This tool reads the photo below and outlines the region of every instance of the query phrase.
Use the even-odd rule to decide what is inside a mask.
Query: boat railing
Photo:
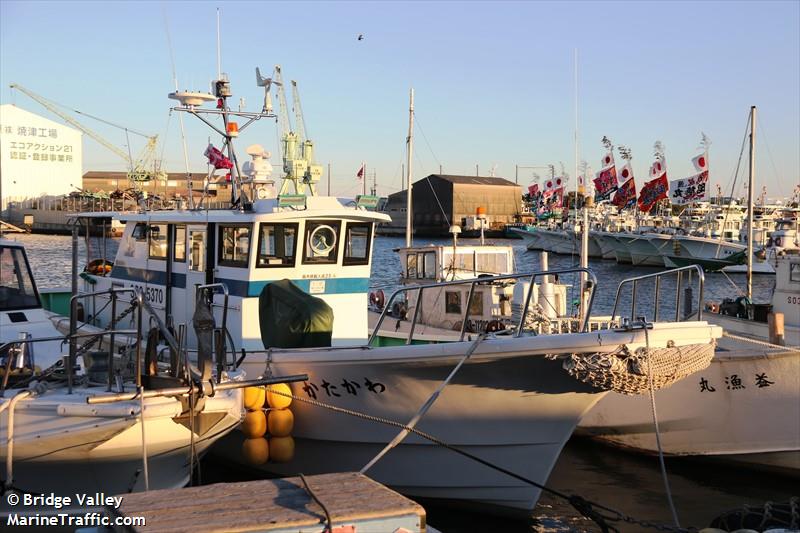
[[[682,301],[681,288],[687,289],[687,294],[683,302],[684,306],[683,319],[694,315],[691,292],[692,282],[692,273],[697,273],[698,299],[696,314],[698,320],[702,320],[702,306],[704,290],[704,273],[702,267],[698,265],[688,265],[682,267],[645,275],[627,278],[622,281],[617,288],[611,317],[611,321],[627,318],[631,321],[637,319],[637,288],[646,280],[654,280],[654,284],[652,312],[649,316],[655,321],[659,320],[660,312],[659,308],[662,285],[662,279],[671,276],[676,276],[674,316],[676,322],[681,321],[681,305]],[[621,297],[623,286],[631,285],[630,314],[626,317],[622,316],[622,312],[618,317],[617,311],[621,304]],[[688,278],[685,287],[683,287],[684,278]]]
[[[70,326],[68,338],[69,344],[69,355],[66,360],[68,392],[72,394],[73,374],[73,367],[76,362],[78,353],[77,339],[82,336],[101,337],[109,335],[109,346],[107,362],[107,391],[111,391],[114,378],[114,368],[115,336],[119,334],[135,334],[137,339],[136,346],[136,369],[135,373],[137,389],[141,385],[142,351],[142,313],[144,305],[144,298],[143,293],[140,289],[120,287],[114,287],[102,291],[78,294],[73,295],[70,300]],[[77,321],[79,300],[106,294],[110,295],[111,317],[109,323],[109,327],[101,331],[85,334],[79,334]],[[136,310],[136,330],[116,330],[115,325],[124,315]],[[131,307],[118,316],[117,311],[117,306],[119,295],[125,293],[132,294],[130,301]]]
[[[416,304],[413,311],[408,335],[405,342],[411,345],[416,327],[420,320],[420,310],[424,291],[429,290],[468,285],[469,289],[464,312],[461,320],[459,341],[463,341],[470,322],[470,306],[477,286],[490,285],[500,282],[530,281],[530,285],[519,317],[515,335],[518,337],[522,335],[531,305],[536,280],[546,276],[553,277],[566,274],[585,274],[588,279],[586,289],[588,293],[586,306],[579,327],[579,331],[588,331],[589,318],[595,295],[596,278],[592,271],[586,268],[569,268],[563,269],[481,277],[468,280],[461,280],[420,285],[409,287],[402,287],[394,291],[386,302],[379,319],[368,340],[367,345],[372,345],[374,340],[378,337],[381,327],[388,313],[393,307],[395,302],[406,301],[409,293],[416,293]]]

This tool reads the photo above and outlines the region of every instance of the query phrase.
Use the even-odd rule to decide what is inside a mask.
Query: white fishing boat
[[[241,390],[242,372],[219,373],[212,379],[210,361],[195,387],[216,386],[215,395],[189,394],[189,379],[182,376],[192,370],[176,364],[162,376],[152,375],[159,367],[149,356],[144,358],[142,327],[143,303],[141,296],[123,288],[93,292],[93,299],[108,302],[114,310],[125,301],[132,328],[110,327],[96,333],[76,328],[77,318],[71,322],[71,334],[65,337],[53,326],[53,314],[44,310],[22,244],[0,239],[0,355],[2,379],[0,390],[0,458],[7,464],[4,489],[72,496],[100,492],[116,494],[140,490],[181,487],[189,480],[192,466],[208,447],[239,424],[243,413]],[[77,315],[78,303],[86,300],[79,295],[73,298],[73,316]],[[139,372],[147,361],[153,371]],[[117,323],[123,319],[123,312],[114,315]],[[93,345],[100,336],[104,341]]]
[[[273,376],[301,370],[309,379],[292,385],[295,453],[291,463],[267,463],[258,467],[274,472],[326,472],[363,469],[395,435],[398,427],[375,422],[384,419],[405,424],[420,415],[419,429],[476,456],[509,469],[538,483],[543,483],[579,419],[604,393],[571,376],[564,362],[600,355],[654,352],[672,358],[688,347],[706,358],[721,330],[700,321],[639,326],[630,321],[618,328],[588,332],[594,281],[586,269],[505,275],[410,286],[389,297],[375,328],[369,333],[367,302],[375,225],[389,217],[368,209],[375,198],[361,196],[349,205],[316,194],[310,141],[284,130],[282,138],[285,179],[278,194],[264,149],[252,145],[247,151],[254,160],[241,171],[234,155],[232,130],[231,121],[240,116],[252,121],[268,116],[268,84],[265,79],[265,110],[258,114],[228,109],[228,80],[216,80],[212,99],[219,99],[217,110],[205,110],[195,92],[171,95],[182,102],[177,111],[218,116],[226,126],[218,129],[227,158],[221,164],[231,175],[236,204],[232,209],[149,212],[125,216],[126,226],[111,272],[85,275],[80,289],[88,295],[114,286],[139,287],[154,305],[156,317],[181,329],[195,314],[194,286],[215,283],[228,288],[228,306],[219,292],[211,297],[217,322],[226,317],[229,349],[241,354],[238,364],[250,376]],[[370,476],[409,495],[451,499],[520,511],[533,509],[539,490],[415,435],[410,436],[368,470]],[[535,292],[527,288],[518,321],[498,333],[468,333],[472,295],[486,287],[512,286],[535,287],[551,277],[583,272],[590,282],[580,289],[586,303],[583,317],[566,317],[564,328],[545,336],[528,326]],[[459,291],[463,317],[452,342],[434,342],[419,338],[415,329],[426,301],[424,291]],[[221,443],[220,452],[233,461],[242,461],[242,435],[237,432]],[[405,319],[387,318],[387,311],[414,291],[417,304],[406,310]],[[383,321],[409,333],[402,343],[381,336]],[[111,316],[88,298],[86,310],[102,328]],[[184,338],[190,352],[198,341],[188,330]],[[288,108],[283,102],[280,109],[288,124]],[[309,401],[328,403],[336,412]]]
[[[786,253],[777,259],[776,285],[770,309],[779,315],[774,318],[776,332],[771,337],[767,322],[755,321],[748,297],[707,306],[714,312],[704,315],[706,319],[724,328],[726,336],[719,340],[711,365],[667,389],[655,393],[661,451],[665,454],[700,456],[729,460],[794,476],[800,475],[800,403],[797,398],[800,384],[800,254]],[[599,402],[581,421],[578,431],[609,443],[647,453],[659,453],[659,442],[654,430],[652,405],[648,396],[628,396],[612,393]],[[751,165],[749,190],[753,190],[753,136],[755,111],[753,107],[751,118]],[[782,339],[772,339],[778,334],[780,317],[786,321]],[[786,346],[771,344],[770,340],[785,342]],[[748,268],[748,294],[752,269]]]

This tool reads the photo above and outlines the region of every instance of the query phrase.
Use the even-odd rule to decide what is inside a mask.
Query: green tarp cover
[[[307,294],[287,279],[266,284],[259,297],[259,319],[262,341],[265,347],[286,348],[321,347],[331,345],[333,322],[333,310],[321,299]]]

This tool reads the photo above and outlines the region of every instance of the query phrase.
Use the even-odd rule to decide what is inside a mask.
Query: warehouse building
[[[503,178],[472,176],[443,175],[433,174],[412,184],[412,210],[414,234],[422,236],[447,236],[451,225],[457,225],[468,231],[475,227],[475,218],[479,207],[485,212],[487,228],[493,231],[502,231],[506,224],[513,223],[519,220],[522,210],[521,186]],[[392,217],[392,222],[381,228],[384,234],[396,234],[405,232],[407,192],[401,191],[389,196],[387,204],[384,211]]]
[[[82,161],[82,133],[78,130],[53,121],[10,104],[2,104],[0,108],[0,191],[0,211],[4,211],[10,202],[19,202],[44,196],[55,196],[67,194],[78,189],[81,185]]]

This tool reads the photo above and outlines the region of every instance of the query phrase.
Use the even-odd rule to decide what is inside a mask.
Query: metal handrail
[[[702,320],[702,305],[704,290],[704,273],[702,268],[698,265],[688,265],[686,266],[659,272],[624,279],[619,285],[616,292],[613,310],[611,316],[612,322],[617,316],[617,311],[620,300],[620,296],[623,286],[627,284],[632,284],[631,299],[631,307],[630,320],[635,319],[636,307],[636,293],[637,283],[643,280],[655,278],[654,311],[654,321],[658,321],[659,315],[660,284],[662,277],[677,274],[675,313],[675,322],[680,321],[681,286],[684,272],[689,271],[689,275],[693,271],[697,272],[699,289],[697,319]]]
[[[121,333],[126,330],[114,330],[113,325],[115,320],[117,295],[121,293],[130,293],[134,296],[130,303],[136,302],[137,310],[137,326],[134,332],[137,336],[136,351],[136,380],[137,390],[141,385],[141,374],[142,312],[144,301],[142,290],[135,288],[114,287],[102,291],[73,295],[70,299],[70,332],[67,337],[70,345],[69,355],[66,366],[67,374],[68,393],[72,395],[73,379],[73,366],[77,357],[77,339],[86,336],[100,336],[109,335],[108,374],[107,391],[111,390],[113,374],[114,338],[116,334]],[[109,324],[112,324],[112,329],[90,334],[77,333],[77,306],[79,300],[109,293],[112,303],[112,315]]]
[[[378,334],[383,322],[396,299],[401,294],[417,290],[418,303],[415,307],[409,334],[405,344],[411,343],[418,318],[422,292],[427,289],[470,284],[470,299],[476,285],[485,285],[500,281],[526,279],[530,281],[531,287],[527,295],[515,336],[521,336],[523,329],[524,321],[529,309],[535,281],[538,277],[575,273],[585,273],[591,282],[586,284],[590,292],[589,301],[580,327],[581,331],[588,331],[588,324],[595,295],[595,289],[597,285],[596,277],[592,271],[586,267],[542,271],[475,278],[470,280],[463,280],[449,281],[410,287],[402,287],[394,291],[388,299],[382,311],[379,319],[366,344],[370,346]],[[461,334],[459,341],[463,341],[469,318],[469,301],[468,299],[460,330]]]
[[[196,290],[195,294],[197,299],[201,293],[203,291],[210,296],[211,303],[213,306],[213,294],[219,289],[222,293],[224,299],[222,309],[222,324],[215,340],[215,345],[217,369],[217,378],[221,378],[225,362],[225,351],[224,346],[227,341],[225,337],[227,330],[227,318],[229,294],[227,286],[220,282],[196,286]],[[233,348],[235,353],[235,347],[231,347]]]

